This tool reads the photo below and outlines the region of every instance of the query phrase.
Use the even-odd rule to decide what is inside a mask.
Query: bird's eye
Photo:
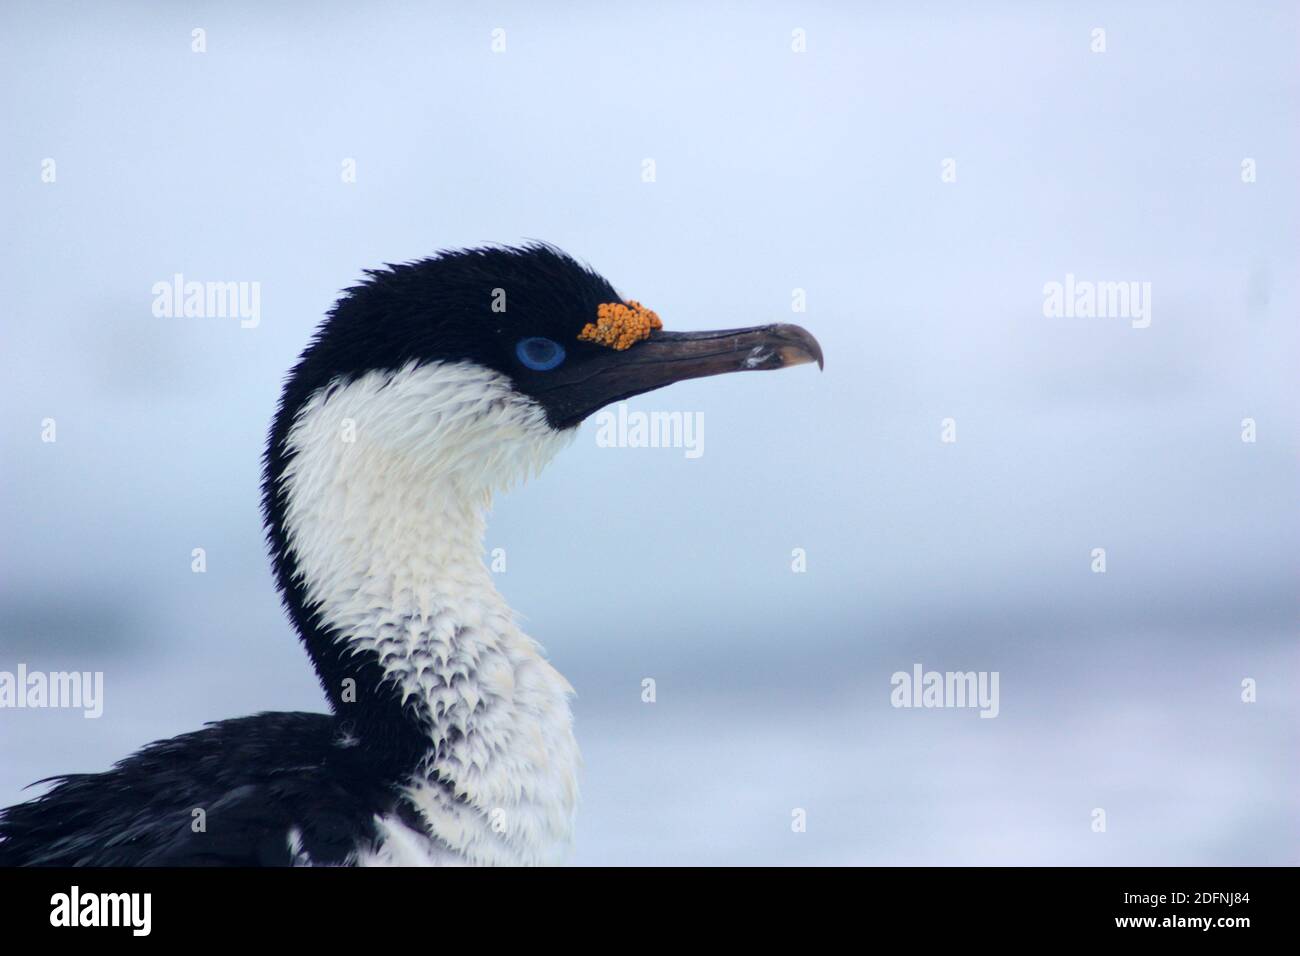
[[[521,363],[530,369],[538,371],[548,371],[555,368],[565,360],[565,350],[559,343],[545,337],[527,337],[517,342],[516,353]]]

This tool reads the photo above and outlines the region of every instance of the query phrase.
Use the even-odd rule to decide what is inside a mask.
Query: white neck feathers
[[[553,863],[568,842],[576,800],[579,757],[571,731],[570,686],[545,660],[539,646],[517,628],[482,559],[482,538],[492,493],[536,473],[572,436],[550,428],[539,405],[513,391],[506,377],[469,363],[432,363],[388,373],[373,373],[319,390],[302,406],[287,437],[290,460],[281,478],[285,504],[285,533],[309,604],[353,651],[374,653],[387,678],[416,712],[430,747],[425,766],[409,780],[408,793],[434,840],[427,846],[394,821],[380,821],[389,836],[373,862],[411,862],[412,840],[432,857],[479,863]],[[430,778],[434,770],[455,792]]]

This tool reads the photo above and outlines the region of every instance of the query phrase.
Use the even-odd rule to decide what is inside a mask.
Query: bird
[[[602,407],[687,379],[824,362],[818,340],[798,325],[776,324],[711,331],[666,331],[657,312],[621,295],[596,270],[548,243],[532,242],[451,250],[376,269],[341,294],[286,377],[263,457],[261,512],[276,586],[328,700],[329,713],[263,713],[211,723],[194,732],[150,744],[103,772],[46,778],[53,787],[34,799],[0,810],[0,866],[351,866],[558,865],[569,853],[577,808],[580,761],[569,703],[574,690],[518,625],[482,558],[486,518],[494,496],[535,475],[574,438],[582,421]]]

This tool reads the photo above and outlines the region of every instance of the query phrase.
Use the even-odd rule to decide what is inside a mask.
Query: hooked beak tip
[[[820,370],[824,371],[824,357],[820,344],[811,333],[799,326],[790,324],[780,324],[771,327],[772,336],[782,341],[777,350],[784,366],[791,366],[816,362]]]

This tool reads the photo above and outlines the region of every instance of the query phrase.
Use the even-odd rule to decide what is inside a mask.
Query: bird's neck
[[[288,437],[291,458],[281,478],[284,534],[309,646],[340,721],[354,729],[359,745],[386,755],[401,740],[399,781],[426,832],[456,855],[478,862],[546,862],[567,841],[576,797],[577,752],[571,731],[570,686],[517,625],[483,561],[482,544],[491,491],[459,449],[410,442],[404,429],[429,424],[434,398],[444,419],[450,417],[438,370],[425,367],[385,384],[361,379],[307,403]],[[432,438],[462,447],[483,437],[443,431]]]

